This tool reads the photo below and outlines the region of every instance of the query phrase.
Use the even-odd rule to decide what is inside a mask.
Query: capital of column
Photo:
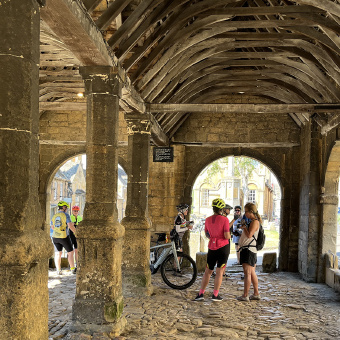
[[[94,94],[109,94],[117,96],[121,99],[122,91],[122,84],[118,76],[118,69],[113,66],[83,66],[79,68],[80,75],[84,78],[85,84],[85,95]]]
[[[338,196],[335,194],[325,195],[327,194],[321,194],[320,197],[320,203],[324,205],[331,205],[338,206]]]
[[[127,125],[127,131],[128,135],[141,134],[147,134],[151,135],[151,119],[150,114],[125,114],[125,118]]]

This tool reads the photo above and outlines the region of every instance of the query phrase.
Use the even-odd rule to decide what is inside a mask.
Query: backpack
[[[265,242],[266,236],[264,232],[264,230],[261,224],[260,225],[257,239],[253,236],[256,243],[256,247],[257,251],[262,250],[264,246]]]
[[[61,212],[56,214],[52,217],[52,222],[54,226],[52,237],[57,238],[66,238],[67,236],[67,230],[66,232],[67,224],[66,217],[65,213]]]

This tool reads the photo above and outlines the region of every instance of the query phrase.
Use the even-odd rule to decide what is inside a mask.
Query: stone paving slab
[[[240,302],[235,298],[242,294],[243,284],[240,272],[233,270],[227,280],[223,281],[220,293],[225,300],[218,302],[213,302],[210,298],[213,288],[213,281],[209,284],[204,301],[196,302],[191,300],[196,296],[201,280],[201,275],[192,287],[184,291],[173,290],[164,284],[159,274],[153,275],[152,280],[154,291],[153,295],[149,297],[125,297],[124,316],[128,322],[123,334],[116,340],[151,339],[194,339],[198,340],[219,339],[259,339],[270,340],[283,339],[288,340],[311,339],[333,340],[340,339],[340,295],[324,284],[310,284],[301,280],[298,274],[292,273],[276,273],[270,274],[258,273],[261,297],[262,301]],[[111,339],[108,334],[98,333],[91,336],[84,334],[70,334],[68,330],[71,322],[71,310],[75,292],[75,275],[71,275],[67,272],[61,276],[56,276],[55,272],[50,272],[49,279],[49,290],[50,294],[49,315],[50,339],[91,340],[100,340]]]

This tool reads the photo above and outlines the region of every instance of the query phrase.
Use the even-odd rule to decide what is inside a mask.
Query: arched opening
[[[212,214],[211,203],[214,198],[221,198],[228,204],[234,207],[238,205],[242,207],[242,214],[244,205],[248,202],[252,202],[256,204],[263,220],[263,225],[266,235],[266,243],[264,248],[259,254],[259,261],[262,261],[263,252],[279,252],[280,225],[281,203],[282,193],[281,186],[275,174],[266,165],[254,158],[240,156],[236,157],[232,156],[228,156],[217,159],[205,167],[195,179],[192,189],[192,206],[191,217],[195,222],[194,232],[191,238],[190,252],[192,256],[197,251],[207,251],[207,241],[203,232],[205,218]],[[230,260],[236,259],[236,253],[235,248],[232,244]],[[233,209],[228,217],[230,222],[233,218]]]
[[[330,252],[334,255],[336,254],[340,257],[340,214],[339,201],[340,189],[339,185],[340,169],[340,141],[336,141],[331,151],[328,161],[325,175],[324,190],[322,201],[322,222],[321,228],[322,232],[321,257],[323,257],[326,253]],[[322,266],[320,266],[320,281],[323,282],[324,271]]]
[[[57,209],[57,203],[61,200],[66,201],[70,206],[77,205],[80,207],[80,214],[82,215],[85,206],[86,198],[86,154],[80,154],[69,158],[62,163],[58,165],[51,175],[47,188],[46,214],[48,223]],[[118,163],[117,200],[118,221],[120,221],[124,218],[125,214],[127,187],[127,174],[124,168]]]
[[[67,212],[71,215],[71,206],[79,206],[79,216],[82,217],[86,201],[86,154],[78,154],[78,155],[70,157],[56,167],[56,168],[51,175],[47,187],[46,198],[46,223],[50,225],[52,217],[57,211],[58,209],[57,205],[59,201],[64,201],[68,203],[70,208]],[[120,221],[124,218],[125,213],[127,190],[127,175],[122,166],[118,163],[117,199],[117,204],[118,220]],[[67,266],[67,254],[63,248],[62,257],[62,267]],[[51,259],[50,266],[54,267],[54,263]],[[50,227],[50,237],[52,234],[52,230]]]

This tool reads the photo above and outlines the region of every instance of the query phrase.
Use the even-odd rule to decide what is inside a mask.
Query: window
[[[63,197],[63,183],[60,183],[60,199],[64,198]]]
[[[234,182],[233,198],[235,199],[239,199],[239,189],[240,183],[238,182]]]
[[[201,200],[202,204],[200,205],[205,206],[207,206],[205,207],[209,206],[209,190],[207,189],[202,189],[201,194]]]
[[[256,203],[255,202],[255,190],[249,190],[248,198],[248,202]]]

